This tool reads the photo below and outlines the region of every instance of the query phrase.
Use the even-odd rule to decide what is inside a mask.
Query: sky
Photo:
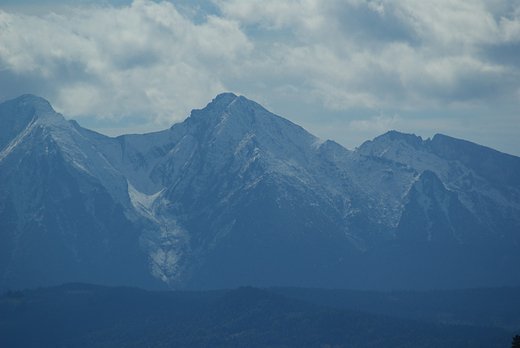
[[[28,93],[46,98],[58,112],[88,128],[110,136],[163,130],[188,117],[192,109],[201,109],[221,92],[232,92],[257,102],[272,112],[300,125],[323,140],[331,139],[351,149],[390,130],[420,135],[425,139],[439,133],[467,140],[520,157],[520,0],[443,0],[427,1],[405,0],[184,0],[159,1],[143,0],[0,0],[0,102]]]

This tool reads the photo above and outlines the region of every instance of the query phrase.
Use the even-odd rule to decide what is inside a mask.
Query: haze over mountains
[[[427,141],[413,135],[391,131],[350,151],[332,141],[322,141],[298,126],[275,115],[246,98],[228,93],[219,95],[202,110],[194,110],[185,121],[160,132],[111,138],[84,128],[56,113],[46,100],[29,94],[0,104],[0,261],[1,289],[13,289],[54,285],[74,281],[155,288],[216,289],[243,285],[337,287],[361,289],[427,289],[486,286],[520,285],[520,158],[440,134]]]

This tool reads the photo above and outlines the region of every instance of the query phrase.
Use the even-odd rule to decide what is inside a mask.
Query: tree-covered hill
[[[508,347],[514,333],[503,329],[471,325],[444,325],[320,305],[315,295],[306,296],[312,303],[258,288],[244,287],[232,290],[197,292],[193,291],[155,292],[125,287],[114,288],[75,283],[56,287],[5,293],[0,299],[0,347],[235,347],[456,347]]]

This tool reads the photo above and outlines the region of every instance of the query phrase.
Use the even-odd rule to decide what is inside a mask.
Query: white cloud
[[[518,68],[490,60],[486,53],[505,43],[515,41],[520,24],[518,11],[493,13],[489,2],[455,0],[445,0],[433,2],[402,1],[268,0],[229,0],[218,2],[224,15],[240,22],[245,27],[258,25],[271,32],[290,30],[295,36],[269,47],[267,55],[271,68],[261,73],[264,78],[273,78],[281,71],[287,76],[301,79],[300,90],[307,100],[309,95],[320,99],[325,106],[332,109],[346,109],[360,107],[418,109],[454,105],[470,101],[474,102],[501,96],[510,99],[516,89],[511,87],[508,76],[520,74]]]
[[[225,89],[219,79],[218,70],[246,57],[252,47],[236,22],[210,16],[204,24],[197,25],[182,16],[172,4],[165,2],[159,4],[149,1],[136,0],[131,6],[122,8],[100,7],[72,9],[66,13],[47,15],[43,17],[29,16],[13,13],[0,12],[0,66],[2,71],[11,71],[19,75],[45,79],[54,90],[47,92],[55,107],[68,116],[95,114],[99,117],[118,117],[138,114],[153,117],[155,122],[170,124],[186,117],[194,106],[203,106],[206,102]]]
[[[461,45],[471,45],[477,43],[494,43],[497,39],[499,33],[499,29],[492,13],[488,12],[483,1],[440,0],[435,2],[425,1],[420,2],[409,0],[405,0],[398,3],[396,10],[402,20],[410,24],[418,35],[425,40],[432,40],[444,45],[452,44]]]

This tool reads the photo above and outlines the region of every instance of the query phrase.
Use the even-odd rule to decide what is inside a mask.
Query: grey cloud
[[[362,42],[368,45],[380,45],[385,42],[394,42],[392,41],[405,42],[413,46],[420,44],[418,38],[409,24],[402,21],[388,5],[383,14],[376,11],[368,5],[370,3],[363,3],[356,6],[341,5],[337,5],[332,9],[331,14],[338,22],[343,32],[343,35],[351,36],[359,42]]]
[[[508,76],[518,74],[516,67],[505,68],[498,59],[492,60],[483,53],[482,47],[486,45],[501,48],[511,45],[504,37],[514,38],[518,16],[508,7],[494,6],[502,14],[498,17],[481,3],[473,1],[444,1],[436,2],[396,1],[365,1],[361,0],[337,1],[310,0],[306,1],[249,1],[229,0],[219,2],[223,14],[229,18],[240,21],[246,29],[254,26],[268,32],[291,31],[296,39],[282,41],[272,46],[267,58],[275,68],[271,71],[283,70],[284,76],[301,76],[304,80],[298,89],[322,99],[326,107],[347,109],[354,107],[384,108],[389,107],[420,109],[487,99],[494,100],[497,96],[512,97],[508,90],[516,90],[520,83],[511,83]],[[266,70],[263,75],[264,79],[273,74]]]
[[[482,54],[482,58],[490,63],[508,67],[512,69],[520,69],[520,43],[504,43],[506,44],[490,45],[483,45],[480,47]]]
[[[37,76],[23,75],[18,74],[11,70],[0,69],[0,102],[17,97],[23,94],[35,94],[52,100],[56,97],[54,85],[45,78]]]

